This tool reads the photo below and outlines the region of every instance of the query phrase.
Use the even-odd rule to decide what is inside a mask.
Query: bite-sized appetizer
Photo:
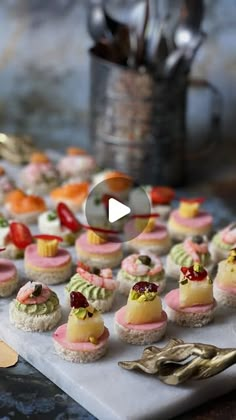
[[[70,281],[66,287],[66,290],[69,294],[73,291],[77,291],[82,293],[86,298],[90,304],[94,306],[94,308],[102,312],[106,312],[110,310],[112,306],[117,288],[118,288],[119,283],[115,280],[113,278],[112,270],[109,268],[100,269],[96,267],[90,267],[80,262],[77,267],[77,273],[72,277]]]
[[[180,273],[179,288],[171,291],[165,296],[165,302],[166,302],[168,318],[180,326],[191,327],[201,327],[212,321],[216,307],[216,302],[213,296],[213,283],[204,267],[198,263],[194,263],[194,265],[190,267],[181,267]]]
[[[166,220],[169,216],[171,209],[171,203],[174,198],[175,194],[174,190],[172,188],[160,186],[145,186],[136,188],[131,191],[130,198],[130,205],[132,209],[135,214],[142,213],[142,209],[139,205],[139,199],[138,193],[145,191],[150,201],[151,208],[151,212],[159,214],[161,220]]]
[[[55,207],[56,207],[59,202],[62,202],[66,204],[72,211],[76,212],[80,210],[83,203],[88,194],[89,190],[89,184],[85,182],[81,183],[77,183],[75,184],[73,183],[64,185],[53,190],[50,194],[51,200],[52,200]]]
[[[172,211],[169,218],[168,222],[168,226],[169,232],[172,238],[177,241],[183,241],[186,237],[194,235],[205,235],[207,236],[211,233],[213,221],[212,215],[206,212],[207,211],[200,210],[200,206],[204,199],[202,198],[192,199],[181,199],[179,208]]]
[[[70,278],[72,270],[72,261],[70,253],[65,249],[58,246],[62,239],[59,237],[51,235],[36,235],[37,244],[32,244],[26,247],[25,251],[24,262],[25,273],[28,278],[35,281],[39,280],[42,283],[51,285],[54,284],[58,284],[66,281]]]
[[[11,179],[2,166],[0,166],[0,204],[3,204],[5,198],[8,193],[15,189],[15,184],[13,180]]]
[[[18,280],[17,271],[15,265],[10,261],[6,259],[2,258],[0,258],[0,297],[7,297],[11,295],[16,289],[18,284]],[[6,248],[0,248],[0,252],[5,250],[4,249]]]
[[[167,325],[167,316],[165,312],[162,308],[162,303],[160,298],[158,295],[158,286],[153,283],[142,281],[135,284],[130,291],[127,304],[117,311],[115,315],[115,329],[120,339],[128,343],[141,345],[146,344],[150,344],[159,341],[165,333]]]
[[[60,183],[59,174],[56,168],[45,153],[41,152],[36,152],[31,155],[30,163],[25,166],[22,170],[20,174],[20,181],[22,186],[28,193],[32,194],[32,193],[42,195],[48,193]]]
[[[196,261],[205,267],[209,273],[212,271],[214,265],[211,258],[208,247],[208,242],[206,237],[198,235],[194,235],[196,236],[189,237],[184,240],[184,242],[174,245],[170,251],[166,261],[166,272],[167,276],[174,278],[177,280],[179,279],[180,271],[182,266],[188,267],[192,266]]]
[[[227,259],[222,261],[218,265],[218,269],[216,277],[214,283],[214,294],[217,300],[223,305],[231,307],[236,307],[236,248],[231,250],[229,255]]]
[[[132,178],[126,174],[121,172],[107,169],[97,173],[93,176],[93,186],[95,186],[101,182],[100,189],[101,194],[108,194],[115,197],[120,200],[128,198],[130,192],[133,184]]]
[[[38,226],[40,233],[60,236],[63,240],[62,245],[66,246],[70,246],[74,245],[75,241],[78,236],[81,229],[81,225],[73,213],[68,207],[65,203],[60,202],[57,206],[56,210],[47,211],[41,214],[38,219]]]
[[[117,275],[117,279],[119,282],[119,288],[120,292],[128,296],[131,289],[135,283],[142,281],[150,282],[158,285],[158,294],[162,293],[166,285],[165,273],[160,259],[154,255],[150,253],[148,255],[140,253],[141,254],[134,254],[130,255],[124,259],[121,264],[121,268]]]
[[[121,243],[114,241],[114,231],[110,231],[110,230],[92,227],[88,228],[87,232],[80,235],[75,244],[77,256],[80,261],[92,266],[100,268],[112,268],[116,267],[120,264],[122,257],[122,248]]]
[[[234,222],[214,235],[210,244],[209,248],[214,262],[218,263],[218,262],[227,258],[230,251],[230,250],[236,246],[236,223]]]
[[[61,177],[64,181],[69,182],[76,182],[89,181],[96,167],[96,163],[94,158],[88,154],[85,150],[75,147],[69,147],[67,150],[67,155],[62,158],[59,162],[57,167],[59,171]]]
[[[58,323],[61,317],[61,309],[58,298],[55,292],[50,289],[45,285],[38,282],[32,282],[28,281],[19,291],[16,297],[10,305],[9,316],[10,314],[10,322],[16,327],[25,331],[45,331],[53,329]]]
[[[133,237],[134,239],[127,241],[127,248],[131,249],[131,250],[140,252],[141,251],[146,253],[150,252],[156,255],[162,255],[166,254],[169,250],[171,246],[171,242],[169,234],[163,223],[157,222],[157,214],[143,215],[134,215],[126,224],[124,228],[126,238]]]
[[[71,310],[68,320],[68,323],[60,326],[53,335],[53,340],[56,351],[60,357],[71,362],[82,363],[94,362],[102,357],[106,352],[108,343],[109,333],[108,329],[104,325],[103,319],[100,313],[91,305],[88,302],[84,295],[79,292],[71,292],[70,296]]]
[[[26,195],[23,191],[19,190],[14,190],[8,194],[5,200],[5,208],[8,215],[12,218],[18,221],[23,223],[30,224],[36,222],[39,215],[46,210],[46,205],[44,199],[38,196],[34,195]]]
[[[18,222],[10,222],[6,219],[4,217],[0,217],[0,247],[4,247],[4,251],[2,251],[1,256],[6,258],[13,259],[23,258],[25,249],[29,244],[33,243],[33,238],[29,228],[22,223]]]

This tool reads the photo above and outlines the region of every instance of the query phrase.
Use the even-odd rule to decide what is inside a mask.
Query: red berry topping
[[[148,282],[142,281],[140,281],[135,284],[132,289],[135,291],[140,293],[151,292],[157,293],[158,289],[158,286],[156,284]]]
[[[185,278],[189,279],[191,281],[200,281],[204,280],[207,276],[208,274],[206,270],[202,267],[202,269],[197,271],[194,270],[194,266],[190,266],[192,267],[181,267],[181,272],[184,274]]]
[[[152,204],[168,204],[174,199],[175,193],[173,189],[168,187],[164,187],[156,186],[157,187],[153,187],[150,193]]]
[[[6,248],[0,248],[0,252],[4,251]]]
[[[22,223],[18,222],[14,222],[10,223],[10,237],[15,246],[20,249],[24,249],[33,242],[33,238],[30,231],[28,227]]]
[[[73,213],[65,203],[61,202],[60,202],[57,207],[57,211],[61,224],[69,229],[73,232],[77,232],[81,229],[81,225]]]
[[[130,217],[134,219],[141,218],[142,220],[142,218],[146,219],[149,218],[153,218],[161,216],[157,213],[152,213],[148,214],[135,214]]]
[[[76,308],[77,309],[81,308],[85,308],[89,306],[89,304],[87,300],[83,294],[82,293],[73,291],[73,292],[70,293],[70,304],[72,308]]]

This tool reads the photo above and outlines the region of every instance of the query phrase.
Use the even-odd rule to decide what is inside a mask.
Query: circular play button
[[[107,230],[109,234],[109,241],[116,242],[121,242],[130,241],[141,233],[145,228],[149,221],[151,206],[149,198],[147,194],[143,188],[135,183],[131,178],[125,175],[114,176],[113,174],[109,179],[108,174],[105,179],[94,186],[90,192],[86,201],[85,208],[85,214],[89,227],[95,231],[98,236],[104,237],[104,233],[101,229]],[[139,218],[143,219],[138,230],[135,227]],[[135,228],[127,229],[131,225]]]

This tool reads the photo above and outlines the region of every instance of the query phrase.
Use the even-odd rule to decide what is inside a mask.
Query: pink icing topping
[[[216,303],[214,299],[214,302],[210,304],[201,305],[197,305],[189,307],[181,308],[179,302],[179,289],[175,289],[171,291],[165,296],[165,301],[168,306],[174,310],[179,312],[190,313],[203,313],[208,311],[214,307]]]
[[[2,259],[1,257],[0,262],[0,283],[2,283],[11,280],[16,274],[16,268],[12,262],[6,259]]]
[[[71,261],[71,257],[68,251],[62,248],[59,248],[58,251],[57,255],[54,257],[42,257],[38,255],[37,250],[37,245],[33,244],[32,244],[28,246],[27,247],[25,251],[25,262],[37,267],[44,268],[56,268],[64,265]]]
[[[217,286],[217,287],[221,289],[229,292],[233,294],[236,294],[236,285],[235,287],[233,286],[225,285],[218,282],[220,281],[215,280],[215,282]]]
[[[140,240],[161,240],[165,239],[168,235],[168,233],[166,227],[160,223],[156,223],[155,228],[152,232],[143,232],[136,237]],[[135,236],[135,231],[137,234],[137,230],[135,226],[135,220],[131,220],[126,223],[125,228],[125,233],[129,234],[130,235]]]
[[[105,242],[107,243],[97,245],[93,244],[89,244],[87,241],[87,233],[83,233],[77,240],[76,243],[76,247],[80,247],[86,252],[98,254],[107,254],[116,252],[120,250],[121,249],[121,245],[120,243],[112,242]]]
[[[151,323],[139,324],[132,324],[125,322],[126,305],[121,308],[115,313],[115,319],[117,323],[128,329],[137,330],[142,330],[149,331],[155,329],[157,329],[163,327],[165,323],[166,325],[167,319],[167,315],[165,311],[162,311],[162,316],[160,321]]]
[[[212,216],[208,213],[203,211],[200,211],[198,215],[196,217],[190,218],[185,218],[181,216],[178,209],[175,209],[171,214],[171,218],[173,218],[175,222],[186,227],[193,228],[201,228],[212,224],[213,220]]]
[[[59,326],[53,335],[53,339],[59,343],[63,347],[73,351],[83,351],[87,352],[91,351],[95,351],[102,347],[105,344],[109,337],[109,330],[105,327],[102,335],[99,339],[99,341],[96,345],[90,342],[69,342],[66,337],[67,324],[62,324],[64,325]]]

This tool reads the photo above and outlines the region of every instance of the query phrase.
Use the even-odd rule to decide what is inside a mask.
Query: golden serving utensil
[[[206,379],[216,375],[236,363],[236,348],[227,348],[223,349],[212,345],[199,343],[186,343],[180,339],[172,338],[166,346],[162,348],[154,346],[150,346],[144,349],[141,359],[132,361],[124,361],[118,362],[119,367],[129,370],[140,370],[149,374],[157,374],[158,378],[164,383],[170,385],[177,385],[192,379]]]

